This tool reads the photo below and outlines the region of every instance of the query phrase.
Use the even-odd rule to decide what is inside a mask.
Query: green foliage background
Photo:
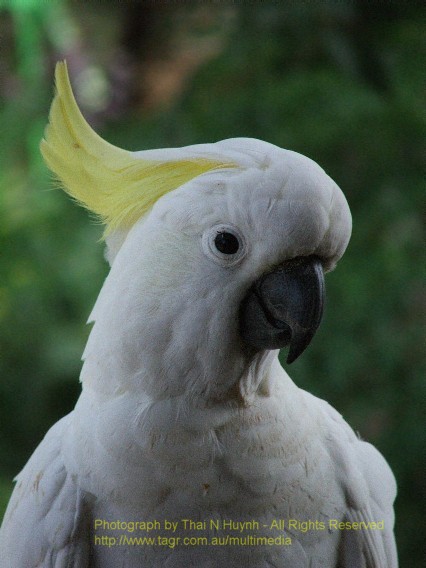
[[[256,137],[311,156],[336,180],[347,196],[354,219],[353,237],[347,252],[336,271],[327,276],[328,303],[325,318],[311,348],[288,370],[298,385],[329,401],[364,438],[375,444],[390,462],[399,484],[396,530],[402,566],[420,567],[422,546],[420,497],[425,494],[419,458],[425,440],[419,405],[425,392],[420,313],[422,303],[421,206],[421,158],[425,132],[421,93],[420,63],[424,54],[424,13],[417,2],[282,2],[205,3],[200,17],[200,2],[151,8],[154,41],[147,41],[145,49],[158,52],[177,21],[196,21],[192,27],[182,27],[190,44],[207,35],[221,40],[220,49],[191,76],[170,103],[147,111],[131,101],[118,113],[91,114],[109,141],[130,149],[187,145],[238,136]],[[2,32],[0,111],[0,375],[0,507],[3,511],[12,487],[11,482],[52,423],[72,409],[79,392],[80,357],[89,331],[84,324],[108,270],[98,240],[102,231],[58,191],[51,191],[52,183],[37,150],[51,103],[53,62],[65,55],[72,58],[79,38],[99,71],[105,68],[111,50],[104,53],[102,38],[115,38],[124,21],[122,3],[37,2],[28,0],[0,1],[0,25]]]

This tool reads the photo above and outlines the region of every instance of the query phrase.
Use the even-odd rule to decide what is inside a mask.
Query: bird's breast
[[[137,536],[161,538],[169,545],[132,549],[129,554],[134,555],[133,564],[145,562],[147,566],[169,565],[179,567],[192,565],[196,558],[198,565],[208,565],[213,560],[220,565],[258,567],[266,560],[279,568],[290,566],[306,566],[299,561],[304,555],[326,559],[318,567],[335,566],[338,534],[329,532],[323,520],[340,516],[342,508],[326,450],[309,433],[309,428],[300,428],[297,436],[283,430],[283,424],[263,410],[248,409],[223,425],[197,435],[177,428],[150,439],[147,448],[157,464],[144,483],[145,492],[136,499],[134,492],[131,506],[127,503],[99,502],[95,517],[109,521],[141,521],[152,524],[152,533],[147,534],[146,527],[136,532]],[[103,532],[116,537],[117,530]],[[100,554],[112,554],[116,552],[101,550]]]

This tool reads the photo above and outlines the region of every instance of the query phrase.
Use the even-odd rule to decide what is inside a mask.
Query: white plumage
[[[106,238],[111,269],[90,318],[94,323],[83,357],[82,393],[74,411],[52,427],[20,475],[2,526],[0,552],[1,568],[233,567],[280,568],[397,568],[393,529],[394,478],[385,460],[371,445],[358,439],[344,419],[325,402],[296,387],[280,365],[277,349],[248,349],[241,335],[241,304],[255,281],[294,258],[319,258],[325,271],[333,268],[347,246],[351,228],[350,212],[340,189],[314,162],[300,155],[254,139],[234,139],[212,144],[135,153],[132,158],[155,161],[205,159],[233,165],[207,171],[160,197],[144,216],[130,227],[119,227]],[[291,544],[248,546],[97,545],[94,537],[107,534],[118,538],[123,531],[95,531],[95,520],[180,522],[173,537],[239,535],[229,530],[183,530],[182,518],[200,522],[212,520],[257,521],[260,527],[240,535],[291,538]],[[214,249],[215,235],[229,231],[239,242],[238,252],[228,255]],[[330,528],[329,522],[376,522],[385,528],[356,530]],[[307,531],[288,524],[289,520],[317,523]],[[284,530],[274,528],[274,520],[284,520]]]

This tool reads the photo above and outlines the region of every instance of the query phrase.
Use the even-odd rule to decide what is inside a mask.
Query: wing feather
[[[383,522],[385,528],[367,528],[342,530],[339,564],[338,568],[398,568],[398,563],[395,540],[393,531],[394,525],[393,505],[396,495],[396,482],[391,470],[383,456],[370,444],[359,439],[339,414],[327,403],[324,408],[331,419],[331,427],[328,439],[328,448],[336,468],[341,487],[346,498],[347,508],[343,521],[353,523],[373,523]]]
[[[16,485],[7,509],[0,532],[0,554],[2,568],[78,568],[85,568],[89,566],[90,542],[87,510],[88,502],[87,496],[82,493],[72,476],[68,474],[61,457],[61,444],[63,432],[69,423],[69,414],[51,428],[25,467],[16,478]]]

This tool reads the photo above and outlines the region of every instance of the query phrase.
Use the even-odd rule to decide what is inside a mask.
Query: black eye
[[[234,254],[238,251],[239,247],[239,242],[236,236],[231,233],[225,232],[219,232],[214,239],[214,243],[218,251],[224,254],[230,255]]]

